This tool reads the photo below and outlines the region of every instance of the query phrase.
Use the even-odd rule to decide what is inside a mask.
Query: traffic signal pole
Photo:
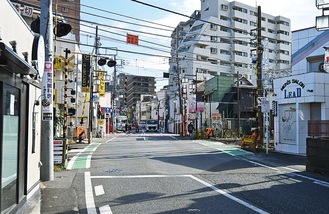
[[[40,32],[40,35],[44,36],[45,44],[45,71],[42,78],[42,86],[41,91],[42,99],[41,122],[41,161],[42,165],[40,169],[40,179],[43,181],[49,181],[54,179],[54,163],[53,140],[53,75],[53,51],[54,47],[53,42],[53,31],[52,0],[41,0]]]

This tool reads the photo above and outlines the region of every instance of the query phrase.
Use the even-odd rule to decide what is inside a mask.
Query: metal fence
[[[315,137],[329,137],[329,120],[309,120],[308,123],[308,136]]]

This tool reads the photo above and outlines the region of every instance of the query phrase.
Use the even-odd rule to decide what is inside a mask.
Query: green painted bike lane
[[[198,143],[211,148],[221,151],[232,156],[240,156],[253,154],[251,152],[243,150],[244,149],[237,148],[232,145],[232,147],[228,147],[227,144],[221,143],[219,142],[215,143],[207,141],[201,141],[203,142],[198,142]]]
[[[89,168],[92,154],[101,144],[99,143],[93,143],[89,145],[83,150],[83,151],[77,154],[73,157],[68,165],[68,169],[76,169]]]

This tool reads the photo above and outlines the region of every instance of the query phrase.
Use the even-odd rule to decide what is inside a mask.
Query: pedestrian
[[[193,132],[195,129],[193,123],[192,122],[192,120],[188,126],[188,130],[190,139],[193,139]]]

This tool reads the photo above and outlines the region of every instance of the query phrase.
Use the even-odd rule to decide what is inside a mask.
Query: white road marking
[[[92,187],[91,180],[90,172],[85,172],[85,198],[87,213],[90,214],[97,214],[97,213],[94,200]]]
[[[279,168],[285,169],[289,171],[293,171],[289,175],[303,178],[308,180],[313,181],[314,184],[320,185],[329,188],[329,182],[322,181],[317,179],[296,173],[294,172],[299,172],[301,171],[292,168],[286,167],[281,167],[277,168],[265,165],[257,162],[251,161],[246,159],[246,161],[247,161],[254,164],[271,169],[276,171],[281,172],[281,170]]]
[[[103,186],[104,185],[99,185],[94,187],[95,191],[95,195],[98,196],[106,194],[105,193]]]
[[[111,209],[109,205],[104,205],[106,206],[99,207],[100,214],[113,214]]]
[[[72,149],[67,152],[69,153],[80,153],[84,151],[84,149]]]
[[[110,139],[105,142],[105,143],[109,143],[109,142],[114,140],[115,139],[117,138],[115,137],[114,137]]]
[[[178,177],[188,177],[191,175],[131,175],[129,176],[91,176],[92,179],[101,179],[118,178],[161,178]]]
[[[189,176],[189,177],[208,187],[215,191],[216,192],[238,203],[258,213],[265,214],[269,213],[265,211],[250,204],[242,200],[231,195],[225,191],[217,188],[214,186],[192,175]]]
[[[246,159],[246,161],[251,163],[257,165],[270,169],[277,171],[278,171],[280,170],[274,167],[271,167],[260,163],[249,160]]]
[[[263,214],[268,214],[267,212],[248,203],[242,200],[231,195],[223,190],[219,189],[212,185],[192,175],[133,175],[129,176],[90,176],[91,179],[111,179],[116,178],[121,179],[126,178],[130,179],[131,178],[176,178],[180,177],[191,178],[196,181],[210,188],[216,192],[250,209],[251,209],[256,212]]]
[[[89,169],[91,165],[91,159],[92,155],[88,155],[87,157],[86,164],[86,168]]]

